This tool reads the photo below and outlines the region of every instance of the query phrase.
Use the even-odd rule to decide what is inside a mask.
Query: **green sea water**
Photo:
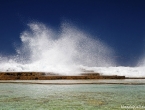
[[[145,85],[134,85],[112,84],[79,84],[69,85],[39,84],[35,84],[15,83],[0,83],[0,110],[135,110],[133,109],[141,110],[139,109],[144,110],[145,108]]]

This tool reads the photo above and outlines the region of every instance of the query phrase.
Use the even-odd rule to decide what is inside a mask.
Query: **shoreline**
[[[115,79],[99,79],[97,80],[91,79],[87,80],[0,80],[0,84],[3,83],[8,83],[21,84],[19,83],[24,84],[40,84],[55,85],[72,85],[87,84],[116,84],[131,85],[145,85],[145,79],[119,79],[121,80]]]
[[[64,80],[62,79],[69,80],[74,80],[81,79],[85,80],[90,79],[125,79],[125,76],[109,75],[100,75],[99,73],[91,72],[83,72],[78,75],[73,75],[75,76],[71,75],[70,76],[68,75],[60,75],[56,73],[52,73],[36,72],[0,72],[0,80],[61,80],[59,79]]]
[[[75,76],[71,76],[59,75],[55,73],[51,73],[37,72],[0,72],[0,83],[14,83],[31,84],[40,84],[57,85],[69,85],[86,84],[115,84],[132,85],[145,85],[145,77],[129,77],[113,75],[108,76],[100,75],[99,73],[91,72],[86,72],[80,73],[80,74]]]

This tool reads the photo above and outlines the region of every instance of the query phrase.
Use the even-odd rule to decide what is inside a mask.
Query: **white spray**
[[[80,68],[84,66],[90,67],[95,66],[93,67],[108,66],[114,66],[115,64],[112,57],[113,56],[113,52],[109,46],[105,45],[105,44],[98,40],[91,39],[91,37],[87,34],[80,30],[74,26],[71,25],[71,26],[67,23],[63,23],[58,33],[54,32],[54,31],[43,24],[41,23],[30,23],[29,25],[28,23],[29,29],[29,30],[23,32],[20,37],[22,42],[22,46],[16,49],[17,53],[17,55],[7,58],[1,57],[0,71],[35,71],[48,72],[52,72],[64,74],[69,74],[78,73],[80,72]]]
[[[127,77],[145,77],[144,70],[145,72],[145,66],[139,66],[145,64],[143,60],[139,61],[144,63],[142,63],[136,67],[116,67],[116,65],[115,60],[113,56],[115,56],[113,50],[107,45],[99,40],[95,37],[95,39],[91,39],[93,37],[80,30],[74,26],[67,23],[63,23],[60,28],[59,32],[57,32],[48,27],[41,23],[30,23],[29,25],[28,23],[29,28],[28,30],[23,32],[20,37],[20,38],[22,42],[21,46],[16,48],[16,50],[17,54],[13,56],[4,56],[0,55],[0,71],[22,71],[45,72],[51,72],[59,74],[71,75],[75,75],[81,73],[83,69],[84,70],[87,70],[97,72],[104,75],[123,75]]]

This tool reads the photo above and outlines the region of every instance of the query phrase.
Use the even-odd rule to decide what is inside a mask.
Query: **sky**
[[[137,60],[144,55],[145,41],[145,0],[0,0],[0,53],[5,55],[14,54],[15,52],[15,47],[21,43],[20,38],[21,33],[27,28],[27,24],[34,21],[43,23],[52,27],[56,29],[60,28],[62,22],[67,21],[72,23],[84,31],[92,35],[93,39],[98,38],[105,43],[111,47],[116,53],[114,57],[120,62],[120,65],[129,66],[134,66]]]

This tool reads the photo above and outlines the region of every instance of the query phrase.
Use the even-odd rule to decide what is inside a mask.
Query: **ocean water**
[[[20,36],[21,43],[19,46],[15,47],[16,53],[12,55],[5,55],[0,52],[0,72],[30,72],[48,72],[66,75],[77,75],[83,72],[96,72],[102,75],[119,75],[129,77],[145,77],[144,70],[145,72],[145,60],[144,56],[139,60],[141,61],[136,61],[136,67],[126,67],[120,66],[120,63],[116,61],[116,54],[112,47],[111,47],[95,36],[96,37],[92,36],[85,31],[83,31],[75,26],[68,23],[62,23],[59,29],[55,30],[49,27],[42,23],[34,22],[28,24],[26,31],[22,32]],[[145,81],[137,79],[135,80],[126,80],[82,80],[84,81],[76,80],[61,80],[61,84],[59,81],[20,81],[0,81],[0,110],[110,110],[133,109],[145,109]]]
[[[67,85],[63,84],[64,85],[44,84],[37,84],[15,83],[0,83],[0,109],[3,110],[125,110],[130,109],[132,110],[136,108],[137,109],[144,109],[145,107],[145,85],[140,85],[108,84],[78,84],[70,85],[72,84]]]

